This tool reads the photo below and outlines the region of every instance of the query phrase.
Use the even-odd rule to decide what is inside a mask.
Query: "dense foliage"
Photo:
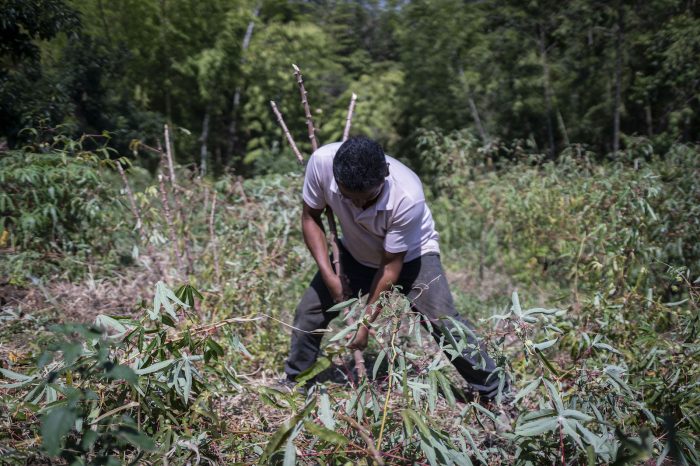
[[[700,464],[700,151],[697,145],[700,107],[700,21],[695,0],[482,2],[453,0],[376,1],[190,0],[0,0],[0,457],[9,464],[419,464],[441,465]],[[279,385],[295,305],[316,268],[299,232],[301,173],[269,108],[275,99],[304,154],[310,153],[311,141],[296,134],[306,120],[290,64],[302,67],[317,133],[323,143],[340,139],[352,93],[358,94],[352,132],[373,137],[419,172],[441,237],[441,252],[459,311],[472,320],[497,363],[501,389],[510,379],[513,390],[491,402],[475,399],[447,361],[456,352],[477,350],[465,344],[468,328],[459,325],[436,345],[428,327],[398,292],[386,293],[366,356],[369,376],[342,386],[332,381],[352,373],[354,364],[344,343],[360,323],[352,322],[363,302],[354,299],[338,306],[351,309],[328,330],[318,363],[299,377],[305,391]]]
[[[244,181],[228,176],[213,184],[185,179],[186,171],[178,168],[180,202],[187,207],[182,217],[165,210],[157,183],[129,175],[143,187],[135,193],[148,237],[140,240],[123,221],[114,227],[136,247],[132,257],[150,268],[151,284],[127,312],[114,308],[92,313],[92,324],[65,324],[59,302],[47,303],[54,315],[37,313],[29,322],[13,303],[3,306],[4,342],[25,332],[37,332],[39,342],[3,360],[0,447],[7,460],[20,463],[54,455],[74,464],[169,461],[311,464],[349,462],[456,464],[634,464],[648,460],[698,464],[700,290],[698,282],[697,148],[679,145],[662,155],[642,141],[612,164],[593,164],[591,154],[574,147],[553,163],[521,143],[483,147],[466,133],[424,132],[420,147],[447,266],[456,274],[471,273],[478,284],[469,288],[453,283],[461,309],[475,321],[499,365],[499,377],[514,380],[514,396],[488,406],[468,399],[447,360],[453,351],[467,349],[449,338],[438,349],[402,297],[389,294],[368,353],[370,377],[351,387],[320,383],[305,395],[280,389],[253,376],[278,377],[289,341],[283,325],[292,320],[292,308],[314,268],[297,230],[299,176],[273,176]],[[342,321],[326,339],[324,356],[301,380],[312,378],[335,364],[342,368],[350,358],[342,343],[354,326]],[[168,232],[178,231],[179,252],[188,240],[195,258],[190,284],[175,291],[158,280],[157,263],[173,284],[185,277]],[[53,156],[56,169],[71,173],[76,169],[58,153],[37,155],[18,153],[9,158],[25,157],[27,170]],[[90,259],[89,270],[108,274],[117,258]],[[103,231],[100,217],[87,217],[87,230]],[[35,188],[28,184],[11,194],[21,200]],[[495,291],[483,297],[488,280],[502,280]],[[16,248],[36,249],[37,243],[16,241]],[[108,168],[94,175],[114,183]],[[148,242],[162,252],[152,256],[145,252]],[[120,269],[128,274],[144,268],[139,265]],[[496,156],[506,152],[514,162]],[[62,324],[46,331],[49,322]],[[520,289],[511,295],[513,281]]]
[[[628,145],[624,136],[646,136],[663,152],[673,143],[698,140],[699,88],[700,22],[694,0],[658,0],[643,2],[584,0],[563,3],[545,0],[482,2],[451,0],[398,2],[327,0],[317,2],[268,0],[82,1],[4,1],[1,14],[3,40],[0,74],[0,134],[14,147],[22,144],[21,128],[70,124],[76,135],[107,130],[114,134],[112,144],[123,152],[134,138],[155,146],[163,122],[188,131],[174,133],[179,160],[216,174],[234,168],[243,174],[288,170],[276,163],[286,148],[270,113],[268,100],[277,100],[291,125],[304,124],[291,74],[291,63],[296,63],[305,71],[313,112],[325,142],[339,137],[351,91],[359,95],[355,132],[377,137],[392,152],[418,163],[416,140],[418,128],[450,130],[469,128],[483,143],[527,139],[551,159],[572,143],[587,144],[600,158]],[[140,153],[145,166],[150,164],[150,154]]]

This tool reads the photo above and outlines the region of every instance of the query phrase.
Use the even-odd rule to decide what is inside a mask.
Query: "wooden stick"
[[[340,413],[339,412],[338,417],[346,422],[354,428],[363,440],[367,445],[367,448],[378,465],[383,466],[384,462],[381,455],[375,447],[373,442],[371,439],[369,434],[366,429],[362,426],[354,419],[344,414]]]
[[[168,162],[170,184],[172,189],[172,193],[182,226],[183,232],[183,239],[185,252],[185,256],[187,261],[187,274],[193,273],[194,269],[194,264],[190,248],[189,231],[186,214],[179,199],[175,175],[174,164],[172,153],[172,149],[169,132],[168,125],[164,124],[165,152]]]
[[[271,106],[279,124],[282,128],[285,135],[300,165],[304,165],[304,159],[301,153],[295,143],[283,119],[282,115],[279,111],[274,101],[270,101]]]
[[[348,110],[346,120],[345,128],[343,133],[342,142],[345,142],[349,138],[350,128],[357,97],[356,93],[352,93],[351,99]]]
[[[210,241],[213,253],[216,279],[217,284],[220,284],[220,276],[221,278],[219,263],[218,251],[217,244],[217,240],[214,227],[214,220],[216,204],[217,197],[216,195],[216,191],[213,191],[212,196],[212,203],[210,216],[209,221]]]
[[[306,116],[306,121],[309,137],[312,147],[312,151],[317,151],[319,144],[315,134],[316,130],[315,129],[311,112],[308,100],[307,92],[305,89],[301,72],[298,66],[292,63],[292,65],[299,89],[300,90],[301,100]]]
[[[164,129],[165,147],[167,155],[168,163],[170,178],[171,183],[175,185],[176,181],[173,160],[171,154],[172,154],[170,136],[169,129],[167,124],[165,124]]]
[[[164,181],[164,177],[161,170],[159,170],[158,175],[159,187],[160,195],[168,228],[168,234],[174,250],[174,253],[176,257],[179,271],[183,271],[183,266],[174,226],[172,218],[166,190]]]

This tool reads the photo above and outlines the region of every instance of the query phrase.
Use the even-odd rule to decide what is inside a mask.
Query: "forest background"
[[[700,10],[695,0],[609,1],[388,1],[0,0],[0,374],[0,454],[18,464],[59,460],[71,464],[170,462],[325,464],[700,464],[700,371],[698,333],[700,322],[700,159],[697,146],[700,128]],[[515,379],[515,399],[505,400],[513,424],[504,429],[494,411],[464,398],[449,363],[396,296],[390,297],[367,355],[371,376],[349,389],[327,382],[304,396],[270,388],[269,382],[280,376],[295,304],[315,269],[299,232],[301,172],[268,103],[274,99],[303,154],[310,155],[311,147],[292,62],[302,69],[318,137],[323,144],[341,139],[352,94],[358,95],[350,133],[372,137],[421,176],[441,237],[442,254],[460,312],[476,322],[500,367],[499,376]],[[350,356],[337,343],[354,327],[342,320],[309,379],[332,365],[347,366]],[[448,356],[453,341],[439,343]]]

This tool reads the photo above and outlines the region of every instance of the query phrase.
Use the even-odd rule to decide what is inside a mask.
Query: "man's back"
[[[429,252],[439,252],[438,237],[430,210],[426,204],[422,185],[417,175],[402,163],[387,155],[386,160],[389,166],[389,175],[376,202],[364,209],[357,207],[348,199],[343,197],[333,176],[333,158],[342,143],[332,143],[319,148],[310,158],[307,166],[303,192],[304,202],[314,209],[321,209],[329,205],[339,220],[343,233],[343,244],[357,261],[371,267],[378,267],[383,252],[406,252],[405,262],[409,261]]]

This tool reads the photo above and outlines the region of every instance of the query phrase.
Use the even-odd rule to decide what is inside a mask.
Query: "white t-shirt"
[[[415,173],[396,159],[386,156],[386,160],[389,165],[389,174],[378,199],[373,205],[365,209],[358,208],[349,200],[342,196],[333,175],[333,158],[342,143],[332,143],[322,147],[313,153],[307,164],[303,189],[303,199],[311,208],[320,209],[330,206],[339,221],[342,231],[342,243],[357,261],[367,266],[377,268],[380,264],[383,252],[397,253],[407,251],[404,262],[410,261],[430,252],[439,252],[438,234],[435,230],[434,223],[430,210],[426,204],[421,181]]]

